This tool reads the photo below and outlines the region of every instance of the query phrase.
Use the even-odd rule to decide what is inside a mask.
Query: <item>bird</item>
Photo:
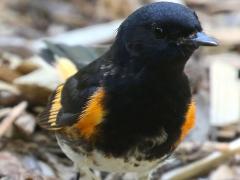
[[[159,165],[163,164],[189,132],[194,127],[196,106],[192,97],[188,78],[184,72],[184,66],[195,50],[202,46],[218,46],[218,41],[204,32],[197,15],[192,9],[180,4],[168,2],[156,2],[141,7],[127,17],[118,28],[117,34],[109,50],[84,67],[78,67],[73,60],[70,68],[65,64],[65,70],[73,70],[73,74],[69,74],[65,82],[58,86],[50,98],[47,107],[39,116],[39,125],[56,134],[56,138],[60,147],[67,157],[73,161],[81,175],[80,179],[94,180],[99,178],[94,174],[94,170],[120,173],[133,172],[138,174],[139,179],[145,179],[150,178],[150,172]],[[71,55],[66,48],[59,48],[61,53],[54,57],[61,56],[66,61],[71,61]],[[47,49],[54,55],[54,50]]]

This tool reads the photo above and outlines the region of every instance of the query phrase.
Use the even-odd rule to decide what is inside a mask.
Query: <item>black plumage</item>
[[[192,100],[188,79],[183,71],[187,61],[194,51],[201,45],[217,45],[215,40],[203,34],[201,25],[196,14],[190,9],[182,5],[172,3],[163,2],[147,5],[137,10],[126,19],[119,28],[117,36],[110,50],[77,73],[68,79],[64,85],[61,98],[61,109],[56,120],[58,127],[70,127],[79,121],[75,114],[80,115],[83,111],[92,94],[100,87],[104,89],[104,98],[101,103],[104,108],[105,113],[104,118],[96,128],[97,133],[92,140],[80,139],[74,139],[74,142],[78,141],[84,144],[90,149],[99,151],[109,157],[126,159],[133,157],[139,160],[143,160],[150,161],[158,159],[172,152],[181,136],[181,128],[184,124],[187,112]],[[164,135],[168,136],[163,141],[155,142],[155,139]],[[66,137],[66,141],[71,141]],[[68,143],[70,147],[72,143]]]

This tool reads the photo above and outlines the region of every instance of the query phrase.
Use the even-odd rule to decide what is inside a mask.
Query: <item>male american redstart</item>
[[[160,2],[147,5],[135,11],[120,25],[116,38],[109,50],[103,55],[79,70],[73,66],[67,69],[77,73],[70,76],[65,83],[61,84],[52,95],[46,109],[40,116],[39,124],[43,127],[56,133],[57,140],[64,153],[72,160],[82,173],[81,179],[97,179],[90,169],[111,172],[135,172],[139,174],[139,178],[145,179],[149,172],[164,161],[173,151],[194,125],[195,117],[195,106],[192,99],[188,79],[183,70],[187,61],[194,51],[201,46],[214,46],[218,45],[215,39],[208,36],[204,33],[196,13],[192,10],[182,5],[168,2]],[[65,58],[71,59],[71,53],[65,53]]]

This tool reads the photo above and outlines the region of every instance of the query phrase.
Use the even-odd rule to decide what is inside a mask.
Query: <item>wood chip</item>
[[[29,60],[25,60],[27,61],[22,61],[24,62],[20,64],[16,69],[16,71],[22,74],[26,74],[30,73],[39,68],[38,66]]]
[[[19,90],[13,85],[9,83],[3,82],[5,81],[0,81],[0,90],[8,91],[9,92],[17,95],[20,94]]]
[[[220,164],[224,162],[235,154],[240,152],[240,138],[229,143],[228,147],[228,151],[222,152],[214,152],[212,153],[208,156],[200,160],[185,166],[178,168],[166,173],[162,176],[161,180],[181,180],[190,179],[194,177],[199,176],[203,174],[208,172],[219,165]]]
[[[5,106],[10,106],[14,105],[18,103],[20,99],[20,91],[13,85],[9,83],[3,82],[5,81],[0,81],[0,105]]]
[[[5,109],[0,109],[0,119],[7,115],[7,113],[8,115],[10,111],[11,113],[11,108],[3,108]]]
[[[0,80],[5,81],[10,83],[13,82],[16,78],[20,77],[20,74],[14,70],[7,68],[9,67],[0,66]]]
[[[14,107],[6,118],[4,118],[0,125],[0,139],[4,134],[17,118],[19,116],[23,113],[27,106],[27,102],[21,102],[21,103]]]
[[[217,138],[223,140],[230,140],[234,138],[235,136],[236,138],[237,132],[232,129],[233,130],[227,129],[221,129],[223,130],[218,130],[217,133]]]

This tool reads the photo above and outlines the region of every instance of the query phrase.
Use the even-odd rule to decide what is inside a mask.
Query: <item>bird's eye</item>
[[[163,29],[155,24],[152,25],[153,32],[155,36],[157,39],[161,39],[164,38],[164,33]]]

